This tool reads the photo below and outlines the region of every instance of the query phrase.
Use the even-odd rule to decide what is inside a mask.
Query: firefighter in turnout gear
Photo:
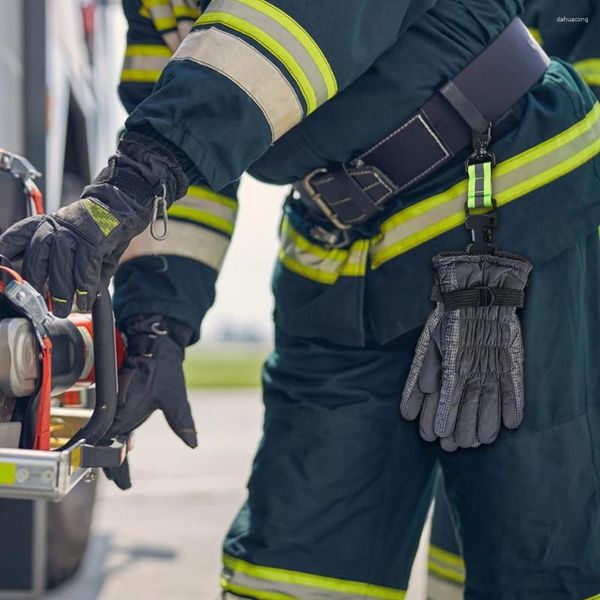
[[[131,112],[116,154],[78,202],[48,218],[20,223],[0,236],[0,250],[10,257],[24,253],[26,274],[40,287],[48,278],[51,295],[88,304],[99,279],[110,278],[122,256],[115,280],[115,306],[120,324],[149,314],[173,319],[190,329],[188,343],[198,337],[201,319],[213,300],[215,279],[233,226],[234,208],[225,192],[245,171],[265,182],[293,185],[281,222],[281,248],[274,276],[276,345],[263,370],[265,430],[248,485],[248,496],[224,541],[222,588],[227,598],[276,599],[404,599],[411,566],[441,466],[454,513],[459,515],[467,574],[466,600],[588,600],[600,594],[600,439],[600,411],[597,332],[599,327],[600,105],[576,70],[557,59],[549,60],[519,19],[520,0],[353,0],[300,3],[289,0],[214,0],[200,3],[200,15],[167,62],[151,93]],[[514,384],[523,422],[486,422],[488,437],[471,439],[476,446],[447,452],[465,412],[433,431],[433,442],[424,441],[422,426],[401,418],[400,403],[421,331],[432,309],[432,259],[453,250],[471,258],[461,261],[436,259],[437,290],[433,296],[444,311],[451,301],[499,333],[501,344],[474,359],[472,367],[511,368],[491,375]],[[130,27],[128,57],[125,76],[157,71],[159,50],[130,49],[146,43]],[[468,198],[494,212],[482,212],[472,234],[483,253],[466,255],[465,204]],[[177,1],[155,0],[134,8],[147,24],[174,11]],[[484,387],[475,399],[498,420],[497,404],[508,388]],[[498,316],[518,310],[524,336],[507,339]],[[188,228],[159,243],[165,211]],[[437,397],[440,372],[417,382],[430,398]],[[201,206],[188,204],[190,183],[205,190]],[[451,356],[461,339],[444,338],[440,348]],[[158,33],[179,32],[177,17]]]

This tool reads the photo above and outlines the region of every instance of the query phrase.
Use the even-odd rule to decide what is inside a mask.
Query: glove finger
[[[434,430],[437,436],[442,438],[447,437],[454,431],[458,414],[461,399],[463,394],[465,379],[453,373],[450,375],[443,376],[439,404],[434,425]]]
[[[52,246],[52,251],[49,268],[49,288],[52,301],[53,313],[58,317],[64,318],[71,312],[75,287],[73,275],[73,269],[75,256],[76,242],[70,231],[60,230],[55,233]]]
[[[500,388],[502,408],[502,421],[507,429],[517,429],[523,420],[523,390],[521,385],[519,393],[521,400],[519,401],[517,395],[517,389],[515,385],[511,374],[503,374],[500,379]]]
[[[416,419],[422,407],[425,396],[424,392],[432,393],[439,389],[441,359],[438,349],[432,339],[432,330],[437,322],[437,315],[435,319],[430,318],[426,324],[419,338],[410,370],[402,395],[401,406],[401,413],[404,418],[411,421]]]
[[[168,404],[162,404],[161,407],[169,426],[176,435],[187,445],[192,448],[196,448],[198,444],[197,441],[197,432],[189,403],[185,391],[183,396],[178,396],[176,402],[174,394],[170,399]]]
[[[407,420],[412,421],[416,419],[421,411],[426,395],[419,389],[418,385],[415,385],[410,393],[404,392],[401,404],[400,411],[403,418]]]
[[[36,230],[39,226],[41,222],[41,218],[37,216],[33,216],[22,220],[16,223],[6,230],[0,237],[0,254],[4,256],[11,261],[20,256],[29,246]]]
[[[44,286],[48,278],[50,261],[55,230],[49,223],[45,222],[40,225],[34,233],[29,246],[25,251],[22,270],[23,278],[29,282],[37,291],[43,294],[44,290]]]
[[[131,481],[129,465],[127,457],[119,467],[114,467],[104,468],[103,471],[107,479],[114,482],[120,490],[126,490],[132,487]]]
[[[431,394],[426,394],[424,401],[419,424],[421,437],[426,441],[432,442],[436,440],[437,436],[434,431],[434,422],[439,399],[439,391]]]
[[[441,438],[440,443],[442,449],[447,452],[454,452],[459,448],[458,444],[454,435],[452,435],[445,438]]]
[[[73,268],[73,272],[75,288],[75,294],[77,305],[81,311],[90,311],[93,304],[100,279],[101,259],[98,253],[91,249],[90,245],[84,241],[78,241],[76,252],[76,257]]]
[[[478,439],[484,444],[490,444],[496,439],[499,433],[501,422],[501,409],[499,381],[495,375],[488,375],[484,381],[481,393],[478,428]]]
[[[454,436],[457,447],[470,448],[475,444],[477,436],[478,420],[478,414],[480,405],[481,385],[479,377],[475,377],[466,384],[460,404]]]

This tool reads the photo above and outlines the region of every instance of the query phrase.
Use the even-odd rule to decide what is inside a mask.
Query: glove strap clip
[[[495,155],[487,149],[491,141],[491,123],[485,132],[473,132],[473,152],[466,160],[465,167],[468,177],[468,187],[467,200],[465,204],[465,226],[471,233],[471,242],[467,247],[467,253],[472,254],[492,254],[497,250],[492,241],[492,232],[497,224],[496,202],[492,195],[492,169],[495,165]]]
[[[150,227],[150,232],[153,238],[158,241],[164,241],[168,236],[169,231],[168,224],[168,215],[167,213],[168,209],[166,197],[167,193],[165,184],[162,181],[162,194],[154,197],[152,219]],[[158,232],[157,229],[157,223],[160,219],[162,222],[162,231]]]

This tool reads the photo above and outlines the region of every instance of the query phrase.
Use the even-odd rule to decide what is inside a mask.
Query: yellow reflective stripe
[[[600,600],[600,594],[598,594],[592,597],[584,599],[586,600]]]
[[[339,594],[355,594],[357,599],[404,600],[406,594],[405,590],[399,590],[362,582],[350,581],[278,568],[259,566],[224,554],[223,560],[225,567],[236,573],[240,573],[259,580],[284,583],[302,587],[312,588],[316,590],[330,591]],[[226,580],[226,590],[236,584]],[[255,596],[260,592],[252,588],[250,596]],[[282,599],[288,600],[291,596],[281,595]],[[331,598],[335,598],[335,594],[331,594]],[[278,596],[272,600],[279,600]]]
[[[238,207],[237,201],[227,196],[218,193],[208,188],[201,186],[190,186],[187,191],[187,196],[192,196],[204,200],[208,200],[216,204],[218,204],[228,208],[232,211],[237,211]]]
[[[583,164],[600,152],[600,104],[596,103],[593,108],[584,119],[548,140],[499,164],[494,171],[494,182],[498,206],[506,204],[565,175]],[[397,213],[381,225],[381,233],[372,240],[372,265],[374,269],[386,262],[464,223],[464,204],[467,192],[467,183],[464,179],[445,192],[419,202]]]
[[[170,0],[141,0],[143,6],[149,9],[156,8],[154,7],[166,6],[170,7],[171,3]]]
[[[228,78],[250,96],[264,116],[271,130],[272,141],[276,140],[300,121],[303,114],[301,105],[297,95],[290,83],[278,68],[255,48],[245,41],[231,34],[214,28],[194,31],[187,36],[176,51],[173,60],[189,60],[215,70]]]
[[[585,82],[591,86],[600,86],[600,58],[595,58],[593,59],[588,59],[576,62],[573,65]]]
[[[323,52],[306,30],[286,13],[279,8],[263,0],[239,0],[239,1],[265,13],[283,26],[299,40],[318,67],[325,82],[328,94],[328,99],[334,96],[337,92],[337,82],[333,71]]]
[[[257,27],[235,16],[225,13],[212,13],[206,13],[199,18],[198,23],[207,24],[223,24],[247,36],[262,45],[285,65],[286,68],[297,84],[306,101],[308,114],[317,108],[317,103],[316,96],[313,89],[304,73],[290,53],[280,44],[273,38]]]
[[[429,556],[440,562],[445,563],[452,566],[464,571],[465,566],[464,561],[461,556],[450,552],[443,549],[435,545],[431,544],[429,550]]]
[[[140,70],[124,69],[121,73],[121,81],[124,82],[149,83],[156,83],[162,74],[162,70],[156,71]]]
[[[537,28],[532,27],[528,27],[528,29],[533,38],[542,46],[543,46],[543,39],[539,29]]]
[[[201,186],[189,186],[186,196],[170,207],[168,215],[177,218],[177,217],[212,227],[229,235],[233,233],[237,212],[237,203],[233,200]]]
[[[90,215],[104,236],[107,237],[120,223],[118,219],[104,206],[98,202],[90,198],[84,198],[82,201],[83,205]]]
[[[348,250],[338,249],[328,250],[312,243],[294,229],[288,218],[284,217],[281,229],[281,249],[279,253],[279,260],[287,269],[301,276],[323,284],[332,285],[342,276],[353,277],[365,276],[370,242],[366,240],[356,240]]]
[[[285,67],[298,86],[306,103],[308,114],[314,110],[337,92],[337,83],[333,72],[322,51],[307,32],[287,14],[264,0],[213,0],[203,15],[198,19],[197,24],[222,24],[249,37],[273,54]]]
[[[443,578],[455,582],[453,583],[463,584],[465,580],[464,575],[456,572],[449,568],[441,566],[434,561],[429,560],[428,564],[428,568],[430,572],[438,576]]]
[[[132,44],[127,46],[125,53],[125,56],[130,57],[138,56],[145,57],[163,57],[170,58],[172,54],[171,50],[166,45]]]
[[[289,594],[276,592],[262,591],[234,584],[229,583],[224,579],[221,580],[221,585],[224,591],[245,597],[249,597],[256,598],[260,600],[293,600]]]

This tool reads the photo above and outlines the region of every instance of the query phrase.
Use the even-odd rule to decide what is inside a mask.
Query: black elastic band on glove
[[[463,289],[445,293],[437,285],[432,289],[431,300],[437,302],[443,302],[447,310],[455,310],[470,307],[510,306],[521,308],[524,306],[524,291],[520,290],[481,286]]]

